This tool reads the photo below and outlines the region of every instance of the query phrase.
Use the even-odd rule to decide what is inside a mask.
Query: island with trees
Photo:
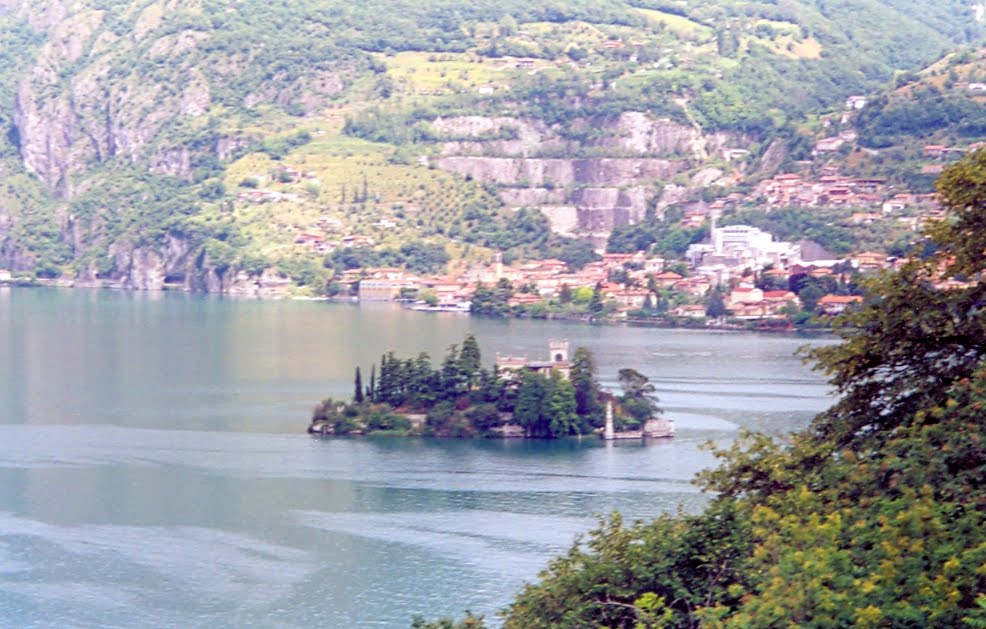
[[[372,368],[366,382],[360,367],[355,368],[353,397],[348,401],[327,398],[315,406],[307,432],[320,435],[352,435],[379,434],[400,436],[554,438],[597,434],[606,439],[673,437],[674,427],[657,406],[654,387],[646,376],[631,368],[620,369],[618,377],[623,394],[617,395],[603,389],[598,382],[595,360],[587,348],[576,348],[570,359],[568,341],[549,341],[549,359],[535,362],[523,357],[497,355],[492,371],[483,366],[478,341],[469,334],[460,345],[451,345],[438,369],[425,351],[405,360],[388,351]]]

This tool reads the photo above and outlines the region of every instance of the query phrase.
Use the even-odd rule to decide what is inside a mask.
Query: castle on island
[[[571,367],[569,359],[569,340],[554,340],[549,340],[548,346],[549,352],[547,360],[540,360],[530,361],[526,355],[521,357],[513,356],[502,356],[497,352],[495,359],[496,368],[506,377],[524,371],[531,371],[547,375],[553,370],[557,370],[566,380],[570,377]]]

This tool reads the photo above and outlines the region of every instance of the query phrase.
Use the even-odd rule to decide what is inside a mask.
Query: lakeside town
[[[640,253],[603,253],[600,259],[575,270],[559,259],[541,259],[507,266],[498,253],[488,265],[476,265],[457,275],[421,276],[400,268],[368,268],[345,271],[339,279],[341,293],[354,295],[362,302],[407,300],[419,309],[551,317],[549,306],[575,305],[569,312],[584,312],[623,320],[649,314],[686,319],[720,318],[727,315],[738,320],[786,320],[806,310],[823,315],[837,315],[849,305],[863,301],[851,278],[892,268],[902,262],[882,252],[865,252],[843,257],[835,256],[811,240],[778,241],[761,229],[743,224],[711,228],[711,239],[688,247],[685,263]],[[495,288],[503,299],[496,313],[487,312],[485,301]]]

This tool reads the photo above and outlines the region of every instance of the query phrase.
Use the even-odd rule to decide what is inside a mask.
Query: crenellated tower
[[[550,361],[553,363],[567,363],[569,359],[569,343],[567,339],[563,340],[555,340],[553,339],[549,341],[549,351]]]

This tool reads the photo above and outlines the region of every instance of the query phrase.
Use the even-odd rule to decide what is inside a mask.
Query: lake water
[[[740,426],[781,434],[800,427],[831,402],[828,387],[793,354],[807,339],[786,336],[476,319],[454,314],[422,314],[394,307],[306,302],[239,301],[177,295],[0,288],[0,627],[211,627],[240,626],[408,627],[412,616],[461,615],[466,608],[491,616],[546,564],[595,523],[594,515],[620,511],[630,518],[646,518],[669,510],[701,508],[704,498],[688,481],[714,459],[698,446],[708,440],[728,441]],[[476,335],[488,364],[495,352],[546,358],[548,338],[566,338],[595,352],[603,385],[614,386],[616,370],[627,365],[650,377],[679,434],[672,442],[613,445],[593,439],[540,442],[395,439],[312,439],[304,433],[313,403],[328,395],[350,395],[354,364],[365,370],[390,348],[403,357],[425,350],[437,358],[471,331]]]

